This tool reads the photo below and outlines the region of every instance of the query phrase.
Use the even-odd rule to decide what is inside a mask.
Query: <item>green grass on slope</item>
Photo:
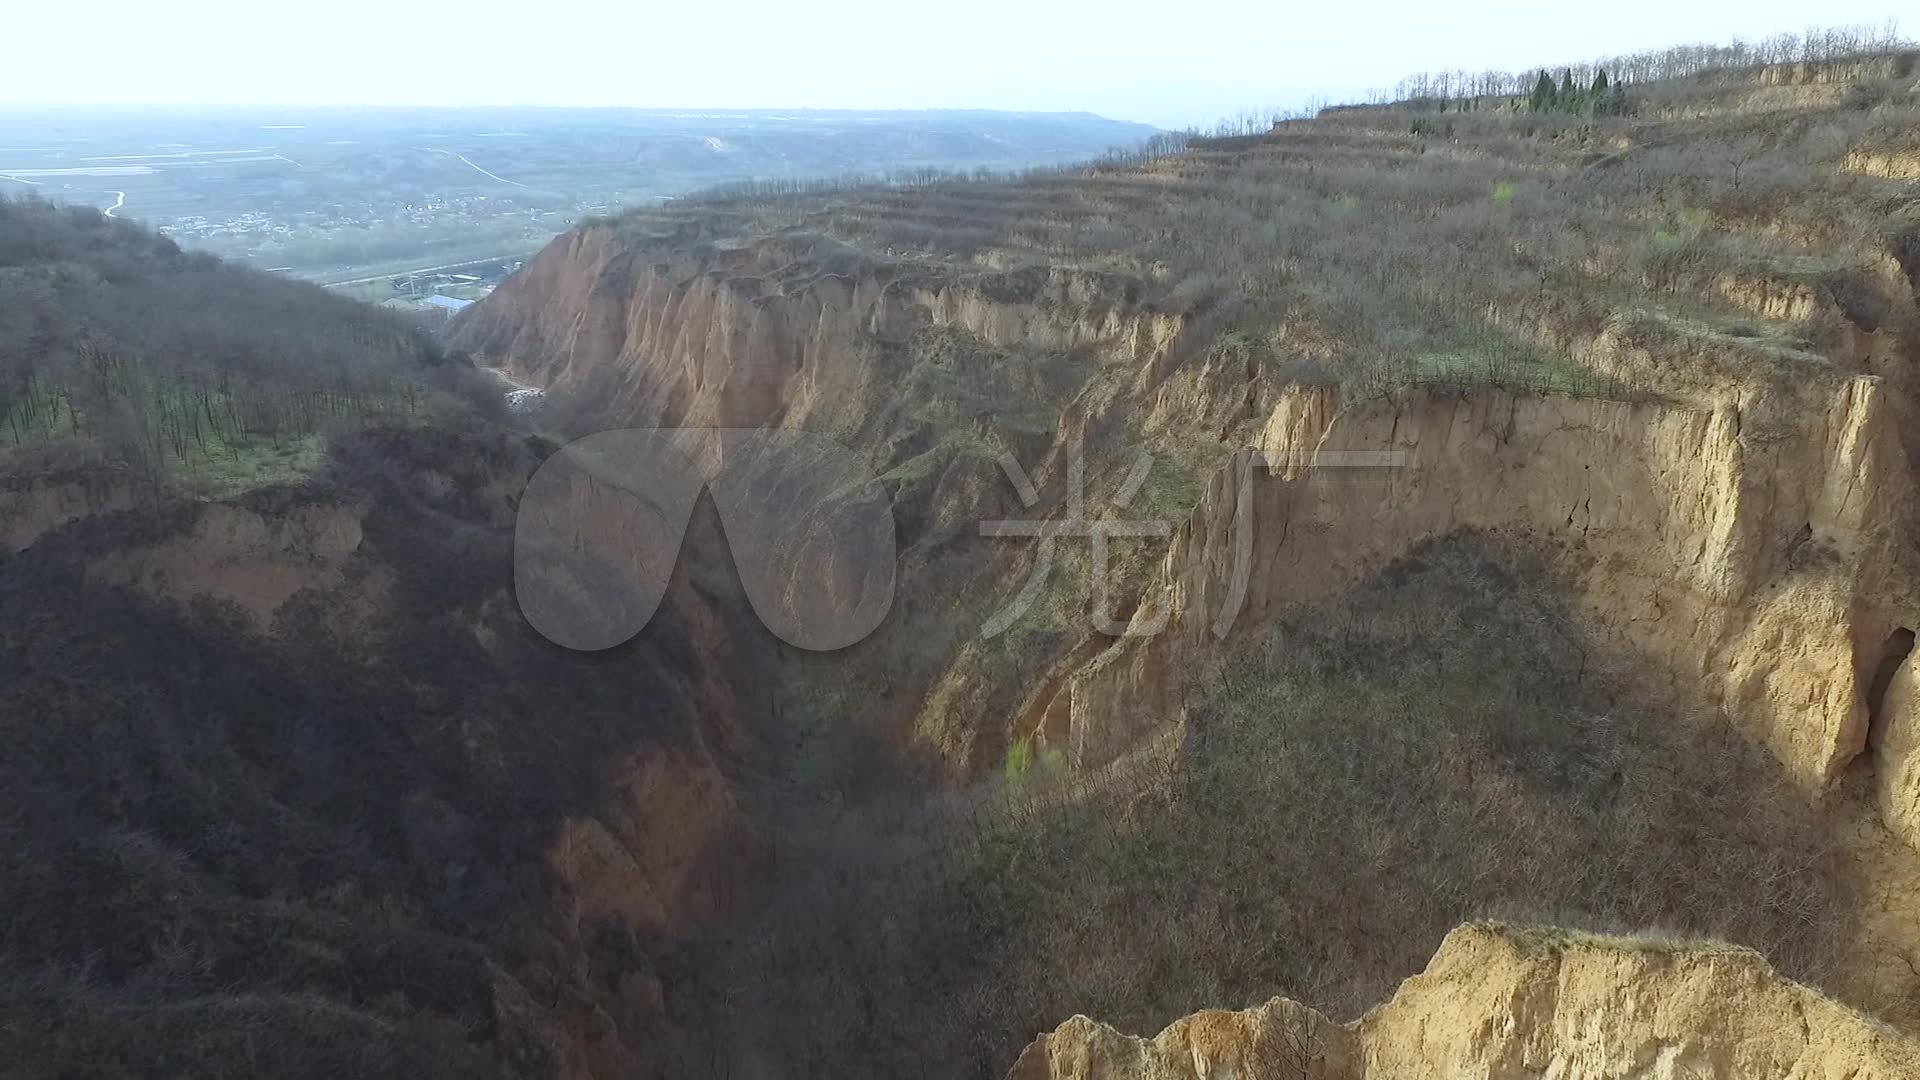
[[[223,440],[223,445],[209,448],[189,464],[189,472],[195,482],[217,497],[229,496],[264,487],[297,482],[313,475],[326,462],[326,436],[317,433],[283,439],[247,436]]]

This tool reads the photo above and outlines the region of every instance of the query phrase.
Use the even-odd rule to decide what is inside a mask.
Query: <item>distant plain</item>
[[[143,108],[0,107],[0,195],[91,206],[153,226],[190,248],[328,283],[526,254],[586,216],[662,201],[693,190],[746,179],[796,180],[882,171],[1012,169],[1076,162],[1150,137],[1155,129],[1081,113],[724,111],[595,109]]]

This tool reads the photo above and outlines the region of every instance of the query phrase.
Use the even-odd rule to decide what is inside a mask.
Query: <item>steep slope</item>
[[[153,1075],[241,1067],[277,1075],[621,1075],[647,1060],[646,1043],[668,1029],[657,1000],[657,945],[706,916],[749,874],[762,846],[729,778],[748,753],[729,629],[695,574],[682,576],[647,636],[612,655],[572,654],[538,638],[511,603],[512,498],[538,457],[514,435],[378,430],[340,442],[325,478],[215,503],[161,498],[61,525],[0,562],[0,595],[16,617],[0,630],[0,712],[12,749],[3,767],[7,908],[4,976],[8,1058],[29,1074]]]
[[[750,753],[751,639],[736,653],[727,568],[682,565],[651,631],[629,647],[593,657],[560,649],[536,635],[513,605],[512,525],[520,488],[553,447],[496,423],[497,394],[479,406],[453,393],[488,381],[380,312],[180,252],[136,227],[33,204],[0,204],[0,318],[29,326],[0,351],[0,607],[0,725],[10,748],[0,766],[0,1052],[18,1075],[619,1076],[644,1068],[673,1029],[658,1000],[661,944],[719,909],[761,858],[763,841],[735,793]],[[186,294],[196,306],[171,322],[158,309]],[[297,444],[312,452],[285,468],[278,449]]]

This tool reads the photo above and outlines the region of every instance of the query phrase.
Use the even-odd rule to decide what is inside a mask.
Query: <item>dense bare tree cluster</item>
[[[1604,70],[1615,84],[1634,84],[1696,78],[1721,71],[1731,78],[1765,65],[1796,63],[1824,63],[1915,49],[1915,43],[1901,36],[1895,21],[1884,23],[1810,29],[1800,34],[1785,32],[1753,43],[1736,39],[1728,44],[1690,44],[1521,71],[1490,70],[1475,72],[1463,70],[1421,72],[1404,78],[1390,90],[1374,93],[1375,101],[1448,102],[1465,98],[1520,97],[1528,95],[1541,77],[1570,80],[1575,85],[1588,88]]]

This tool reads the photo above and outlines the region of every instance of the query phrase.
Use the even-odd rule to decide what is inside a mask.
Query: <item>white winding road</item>
[[[110,190],[103,192],[116,196],[115,204],[103,211],[104,216],[108,218],[116,218],[116,211],[124,207],[126,200],[126,192],[117,190]],[[23,184],[42,187],[43,181],[29,179],[19,176],[4,173],[0,173],[0,180],[14,181]]]
[[[418,149],[428,152],[453,157],[486,176],[499,182],[512,186],[525,188],[527,185],[507,179],[491,172],[477,165],[463,155],[453,152],[430,147],[419,147]]]

